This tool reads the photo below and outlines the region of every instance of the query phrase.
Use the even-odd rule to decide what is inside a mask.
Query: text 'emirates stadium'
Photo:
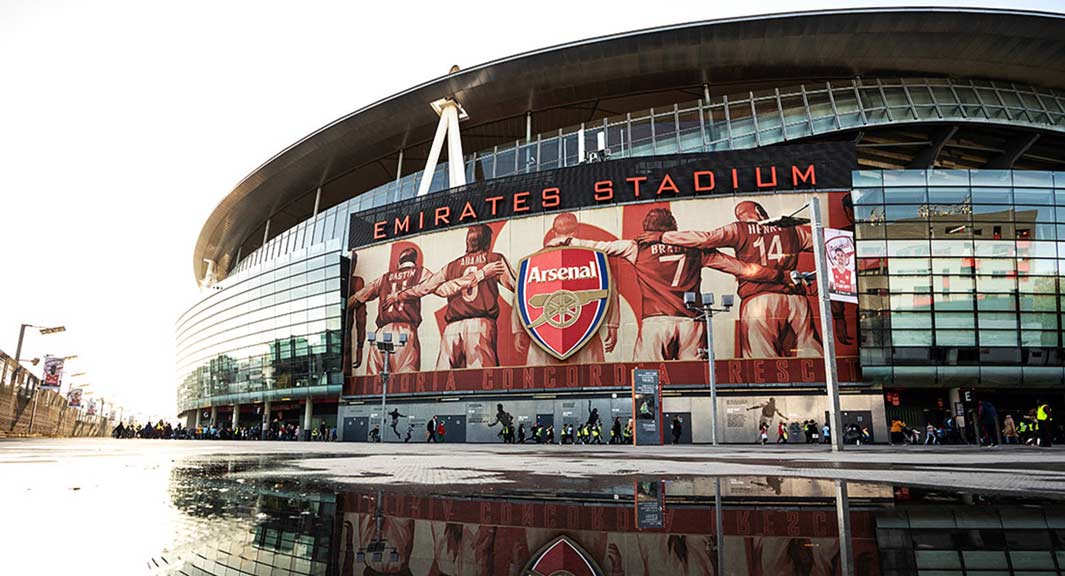
[[[1040,402],[1065,405],[1065,16],[1005,10],[902,8],[823,11],[697,22],[601,37],[537,50],[449,73],[351,113],[291,145],[250,174],[225,197],[204,224],[193,253],[193,270],[205,293],[177,322],[178,407],[190,426],[248,427],[291,423],[348,441],[497,442],[594,423],[606,442],[633,420],[654,419],[678,443],[712,442],[744,443],[804,436],[806,422],[830,422],[826,381],[838,382],[840,426],[873,442],[887,442],[891,423],[973,426],[981,401],[1022,418]],[[825,226],[825,279],[815,275],[819,224]],[[640,392],[641,370],[654,372],[655,388]],[[844,294],[843,299],[822,298],[822,285]]]

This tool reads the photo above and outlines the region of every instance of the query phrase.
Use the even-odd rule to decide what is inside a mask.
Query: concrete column
[[[235,431],[238,426],[239,422],[240,406],[239,404],[234,404],[233,407],[232,423],[232,427]]]
[[[217,406],[211,406],[210,419],[209,423],[212,427],[217,425]]]
[[[194,420],[195,422],[195,427],[198,427],[197,428],[201,426],[201,421],[202,409],[196,407],[195,412]]]
[[[304,416],[302,429],[303,431],[303,439],[310,440],[311,436],[312,419],[313,411],[313,400],[309,397],[307,397],[305,405]]]
[[[262,423],[262,438],[265,439],[267,435],[269,429],[270,421],[271,404],[269,400],[265,401],[263,406]]]

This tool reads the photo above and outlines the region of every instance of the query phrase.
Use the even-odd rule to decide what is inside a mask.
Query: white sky
[[[471,1],[418,6],[411,2],[111,1],[0,0],[0,240],[5,261],[0,273],[0,349],[14,356],[19,324],[66,325],[68,333],[47,337],[28,331],[23,357],[78,354],[67,372],[83,372],[96,397],[112,398],[141,413],[172,416],[175,408],[174,326],[177,316],[200,296],[191,270],[191,254],[200,228],[215,205],[247,174],[282,149],[328,122],[381,98],[445,73],[453,63],[466,67],[511,54],[588,37],[688,21],[794,10],[794,1],[636,3]],[[1008,2],[936,2],[932,4],[1023,8],[1064,12],[1065,0]],[[801,9],[913,4],[905,2],[810,2]]]

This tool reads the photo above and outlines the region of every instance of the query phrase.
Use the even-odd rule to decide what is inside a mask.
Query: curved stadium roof
[[[201,230],[193,255],[194,272],[199,279],[205,271],[204,258],[219,261],[222,275],[241,244],[253,233],[262,234],[263,224],[315,189],[363,168],[349,185],[349,196],[381,184],[395,176],[395,161],[388,168],[380,160],[431,140],[438,120],[428,102],[454,95],[471,114],[463,136],[473,127],[533,113],[538,127],[552,129],[572,124],[573,110],[564,107],[613,97],[689,87],[697,99],[704,83],[716,87],[774,81],[845,78],[861,75],[913,75],[995,79],[1052,88],[1065,87],[1065,16],[1050,13],[950,8],[894,8],[791,13],[689,23],[594,38],[528,52],[475,66],[425,83],[366,106],[318,130],[277,154],[241,181],[216,207]],[[420,169],[424,159],[405,160],[406,172]],[[294,210],[290,222],[310,217],[310,210]]]

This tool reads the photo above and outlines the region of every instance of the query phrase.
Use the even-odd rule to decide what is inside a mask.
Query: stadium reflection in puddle
[[[337,486],[246,475],[241,464],[176,469],[172,475],[171,500],[183,516],[185,540],[148,561],[155,574],[504,575],[734,574],[738,575],[929,574],[1055,574],[1065,566],[1065,501],[954,492],[878,484],[775,477],[711,477],[560,481],[553,485],[460,488],[379,486]]]

